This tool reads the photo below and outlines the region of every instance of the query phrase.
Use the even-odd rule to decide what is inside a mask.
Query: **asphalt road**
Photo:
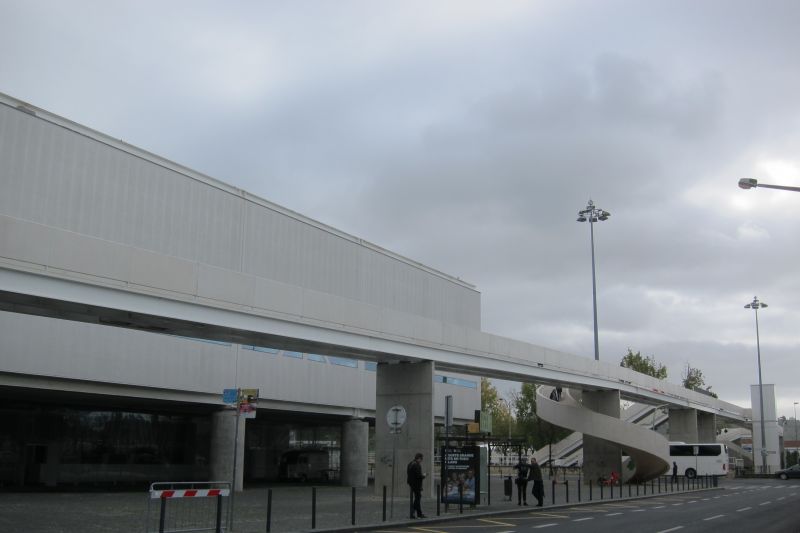
[[[373,532],[388,533],[404,533],[413,532],[444,533],[483,532],[500,533],[535,532],[545,530],[549,533],[626,532],[655,533],[729,531],[744,531],[762,533],[800,533],[800,481],[794,480],[785,481],[764,479],[760,480],[732,481],[726,488],[686,494],[663,495],[647,498],[547,508],[504,514],[491,517],[478,517],[455,521],[428,523],[422,521],[402,527],[374,528]]]

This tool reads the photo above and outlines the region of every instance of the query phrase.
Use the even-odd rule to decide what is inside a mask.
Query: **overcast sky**
[[[754,177],[765,183],[800,186],[800,1],[406,1],[77,1],[0,0],[0,91],[163,156],[476,285],[482,296],[482,330],[593,358],[590,227],[575,220],[590,198],[612,216],[595,227],[600,360],[618,363],[629,347],[668,366],[669,382],[679,383],[687,363],[699,368],[720,398],[749,407],[749,384],[758,382],[754,312],[743,308],[756,295],[770,306],[759,313],[764,383],[776,383],[779,415],[792,416],[800,394],[800,193],[737,188],[739,177]]]

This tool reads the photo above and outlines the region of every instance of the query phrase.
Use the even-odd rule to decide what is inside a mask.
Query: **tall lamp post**
[[[610,213],[596,207],[591,199],[590,199],[586,208],[578,212],[577,222],[589,222],[590,226],[591,250],[592,272],[592,284],[594,331],[594,342],[595,360],[599,360],[599,350],[598,329],[597,312],[596,289],[595,260],[593,229],[593,223],[607,220],[610,215]]]
[[[762,374],[761,367],[760,344],[758,321],[758,309],[769,307],[766,303],[760,302],[754,295],[754,300],[743,307],[755,310],[755,315],[757,342],[758,366],[759,389],[760,405],[760,423],[761,443],[762,473],[767,473],[767,469],[766,460],[767,454],[765,436],[763,394]]]
[[[791,191],[800,192],[800,187],[793,186],[773,185],[763,183],[759,184],[757,180],[752,178],[741,178],[738,183],[739,187],[743,189],[760,188],[767,188]]]
[[[796,464],[800,464],[800,455],[797,442],[798,438],[797,418],[796,409],[799,402],[794,402],[794,419],[795,441]]]

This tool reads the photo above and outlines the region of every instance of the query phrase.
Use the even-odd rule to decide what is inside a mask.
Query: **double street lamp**
[[[760,421],[761,447],[760,451],[762,462],[762,473],[767,473],[767,466],[766,462],[767,454],[765,435],[764,404],[761,364],[759,328],[758,325],[758,309],[769,307],[766,303],[760,302],[755,296],[753,301],[743,307],[755,310],[755,317],[757,340],[758,368],[760,407]]]
[[[610,213],[596,207],[591,199],[590,199],[586,208],[578,212],[577,222],[589,222],[590,226],[591,244],[592,278],[593,313],[594,321],[594,342],[595,360],[599,360],[599,350],[598,329],[597,312],[596,289],[595,260],[593,230],[593,223],[600,221],[604,221],[609,218]]]

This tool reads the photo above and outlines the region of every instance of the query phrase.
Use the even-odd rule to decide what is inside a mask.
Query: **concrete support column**
[[[669,440],[678,442],[695,443],[699,442],[698,425],[698,412],[694,409],[669,409]],[[714,436],[710,442],[716,441]]]
[[[420,363],[378,364],[376,380],[375,475],[375,493],[380,494],[384,485],[391,496],[393,490],[395,507],[400,506],[401,511],[394,510],[408,516],[409,489],[406,483],[406,467],[413,459],[416,452],[425,454],[421,469],[428,475],[423,486],[423,497],[433,497],[433,441],[434,437],[433,392],[434,366],[433,361]],[[386,416],[391,407],[398,405],[405,407],[407,418],[399,433],[392,435]],[[392,490],[393,472],[394,485]]]
[[[716,414],[699,411],[697,413],[697,428],[698,442],[705,443],[712,443],[716,442]]]
[[[601,476],[608,478],[612,470],[622,475],[621,450],[620,445],[584,433],[583,442],[583,473],[585,480],[594,482]],[[614,417],[619,418],[621,409],[619,391],[582,391],[582,402],[583,406],[595,412]]]
[[[231,410],[216,411],[212,416],[210,456],[210,481],[231,481],[233,474],[234,447],[236,419],[235,411]],[[235,490],[239,491],[243,490],[243,477],[245,433],[246,419],[240,418],[239,425],[238,446],[236,471]]]
[[[340,479],[343,486],[360,487],[366,487],[368,483],[368,455],[369,423],[359,419],[353,419],[344,423],[342,429],[341,460],[341,466]]]

